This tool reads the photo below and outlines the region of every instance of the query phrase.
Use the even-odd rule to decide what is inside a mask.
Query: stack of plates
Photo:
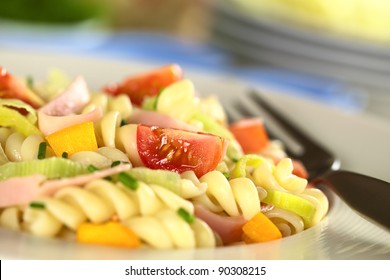
[[[315,74],[353,83],[381,91],[390,89],[390,45],[382,44],[350,38],[346,38],[339,35],[311,29],[307,29],[293,25],[266,19],[262,15],[257,16],[253,13],[249,13],[237,6],[234,1],[217,1],[212,29],[212,38],[215,43],[238,56],[245,61],[249,61],[288,69],[305,73]]]

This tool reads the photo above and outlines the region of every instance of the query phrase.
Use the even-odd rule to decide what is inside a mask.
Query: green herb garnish
[[[40,159],[44,159],[46,156],[46,151],[47,143],[45,142],[41,142],[39,145],[37,158]]]
[[[43,203],[39,202],[32,202],[28,205],[32,208],[39,209],[45,209],[45,205]]]
[[[30,75],[29,74],[26,78],[26,82],[27,86],[31,89],[33,88],[34,82],[33,77]]]
[[[119,181],[125,186],[132,190],[137,190],[139,186],[139,184],[137,180],[135,178],[124,172],[120,172],[118,178]]]
[[[117,166],[121,164],[121,161],[117,160],[119,161],[113,161],[111,165],[111,167],[113,167]]]
[[[63,152],[62,154],[62,158],[63,158],[67,159],[68,157],[68,153],[67,152]]]
[[[184,220],[188,223],[190,224],[194,222],[195,220],[195,216],[191,214],[186,210],[183,208],[179,208],[177,211],[178,215]]]
[[[227,172],[222,172],[222,173],[226,178],[228,181],[230,178],[230,174]]]
[[[87,169],[90,173],[92,173],[99,170],[97,167],[91,164],[91,165],[88,166]]]

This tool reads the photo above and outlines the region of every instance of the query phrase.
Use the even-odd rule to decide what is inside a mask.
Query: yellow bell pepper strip
[[[98,148],[95,134],[93,122],[87,122],[78,124],[62,129],[51,134],[45,137],[45,138],[53,150],[56,156],[61,157],[65,151],[69,157],[70,156],[80,151],[94,151]]]
[[[40,130],[35,125],[31,123],[29,119],[21,114],[17,111],[13,109],[9,108],[5,106],[0,106],[0,126],[7,127],[13,127],[17,131],[26,137],[33,134],[42,134]]]
[[[252,243],[265,242],[282,238],[282,235],[280,231],[272,221],[266,216],[262,212],[258,212],[254,217],[244,224],[243,229],[244,236],[243,240],[247,243]]]
[[[94,244],[110,246],[114,246],[132,248],[138,248],[140,245],[140,241],[133,231],[125,226],[117,222],[110,221],[104,224],[100,224],[84,223],[79,226],[77,230],[77,241],[80,242]]]

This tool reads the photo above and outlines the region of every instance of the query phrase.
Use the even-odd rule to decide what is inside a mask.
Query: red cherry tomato
[[[121,83],[107,86],[104,91],[114,96],[122,93],[127,94],[130,98],[132,103],[136,105],[140,106],[145,98],[158,95],[162,89],[175,82],[182,79],[182,70],[179,66],[175,64],[171,64],[154,70],[149,72],[138,75],[125,78]]]
[[[269,143],[269,139],[262,120],[258,118],[252,118],[248,119],[244,119],[231,124],[229,127],[229,129],[232,133],[243,149],[244,153],[256,153],[261,152],[261,150],[265,148]]]
[[[174,171],[180,173],[191,170],[199,177],[214,169],[222,159],[226,144],[224,138],[210,134],[191,132],[182,130],[152,126],[138,125],[137,130],[137,145],[138,153],[144,165],[149,168],[154,169],[162,169]]]
[[[43,100],[38,96],[21,81],[12,75],[4,68],[0,66],[0,98],[7,98],[18,99],[23,101],[35,108],[39,108],[43,104]]]

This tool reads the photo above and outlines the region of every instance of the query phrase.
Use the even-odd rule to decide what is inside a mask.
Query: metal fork
[[[293,149],[288,146],[285,147],[287,153],[290,157],[300,161],[304,164],[309,174],[309,180],[315,178],[329,170],[334,170],[339,168],[339,161],[331,152],[304,133],[289,121],[266,101],[260,94],[255,91],[250,91],[247,96],[259,107],[275,120],[279,126],[281,126],[284,131],[297,142],[298,142],[301,148],[297,149]],[[249,117],[253,116],[246,106],[242,103],[237,103],[233,106],[243,115]],[[278,139],[282,139],[283,137],[276,135],[271,126],[266,123],[266,128],[271,138]],[[286,143],[289,141],[284,141],[282,142]]]
[[[243,103],[239,101],[231,105],[233,108],[227,110],[229,121],[232,121],[233,115],[231,109],[239,112],[239,117],[243,118],[248,117],[259,117],[261,112],[271,117],[283,131],[299,143],[302,148],[297,151],[286,146],[287,155],[294,159],[300,160],[307,169],[309,176],[309,181],[316,186],[320,188],[328,188],[332,190],[345,202],[353,209],[361,214],[373,222],[389,230],[390,230],[390,183],[368,176],[348,171],[338,170],[340,163],[331,152],[307,135],[272,106],[259,92],[253,90],[247,93],[252,105],[254,103],[257,109],[255,114]],[[268,126],[266,121],[266,129],[271,138],[285,140],[281,136],[273,133],[273,126]]]

